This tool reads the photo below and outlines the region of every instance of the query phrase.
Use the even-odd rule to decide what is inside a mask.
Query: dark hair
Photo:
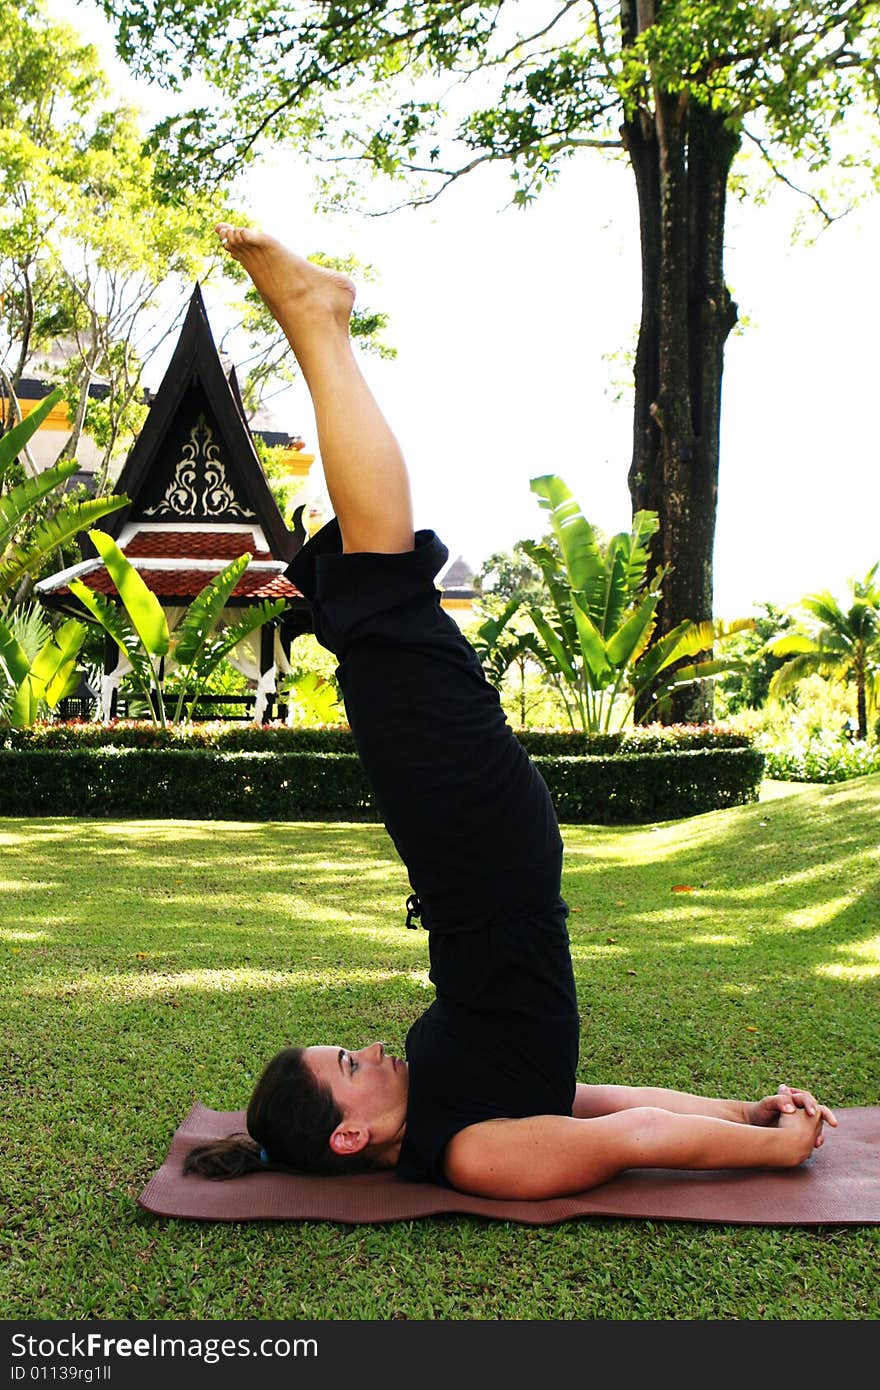
[[[363,1153],[348,1156],[336,1154],[329,1146],[329,1137],[344,1117],[329,1087],[318,1081],[303,1060],[303,1048],[287,1047],[275,1055],[265,1067],[253,1091],[247,1110],[247,1134],[198,1146],[188,1151],[182,1172],[218,1180],[237,1177],[253,1172],[270,1170],[329,1175],[362,1173],[376,1170],[381,1166]],[[262,1163],[259,1150],[265,1150],[268,1160]]]

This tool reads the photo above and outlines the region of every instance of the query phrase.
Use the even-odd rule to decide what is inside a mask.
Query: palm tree
[[[858,738],[866,741],[868,732],[868,704],[876,709],[880,687],[880,583],[877,579],[878,561],[862,581],[851,581],[852,603],[845,611],[828,591],[806,596],[799,605],[821,623],[817,630],[796,632],[778,638],[767,644],[766,650],[775,656],[793,656],[774,676],[769,689],[770,697],[778,698],[790,692],[802,680],[814,673],[845,684],[856,683]]]

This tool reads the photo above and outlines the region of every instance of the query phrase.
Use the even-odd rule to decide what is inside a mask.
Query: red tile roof
[[[268,551],[256,551],[252,531],[229,532],[198,530],[194,528],[183,528],[173,531],[161,531],[139,530],[123,548],[128,557],[234,559],[248,551],[257,559],[268,560],[273,558]]]
[[[149,589],[158,597],[194,597],[217,575],[218,570],[184,569],[152,569],[139,567],[139,573]],[[232,593],[231,598],[253,600],[286,598],[290,599],[302,596],[297,587],[278,571],[263,570],[247,570]],[[83,575],[83,582],[90,588],[98,592],[115,597],[118,591],[104,566]],[[60,594],[69,594],[67,585],[55,591]]]

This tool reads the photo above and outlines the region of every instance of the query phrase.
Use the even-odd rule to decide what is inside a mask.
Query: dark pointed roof
[[[452,562],[438,580],[444,595],[450,598],[472,598],[476,596],[474,585],[474,573],[464,557],[460,555]]]
[[[110,515],[102,524],[117,539],[127,524],[136,521],[174,523],[181,527],[250,522],[261,527],[273,556],[288,563],[308,539],[298,512],[295,531],[288,530],[263,471],[248,428],[237,380],[224,372],[210,328],[200,287],[196,284],[176,348],[136,441],[114,489],[132,499],[128,507]]]

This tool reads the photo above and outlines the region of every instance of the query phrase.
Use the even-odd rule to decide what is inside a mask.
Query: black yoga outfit
[[[497,691],[487,680],[472,647],[442,607],[433,580],[448,558],[448,550],[432,530],[417,530],[413,550],[396,554],[343,552],[339,524],[334,518],[311,539],[289,567],[288,574],[312,605],[315,635],[339,659],[337,674],[352,732],[379,811],[409,876],[429,939],[430,975],[437,997],[408,1033],[409,1090],[406,1131],[396,1171],[401,1179],[447,1183],[442,1167],[446,1145],[458,1130],[484,1119],[572,1113],[580,1026],[566,925],[568,907],[560,895],[563,845],[548,788],[506,721]]]

